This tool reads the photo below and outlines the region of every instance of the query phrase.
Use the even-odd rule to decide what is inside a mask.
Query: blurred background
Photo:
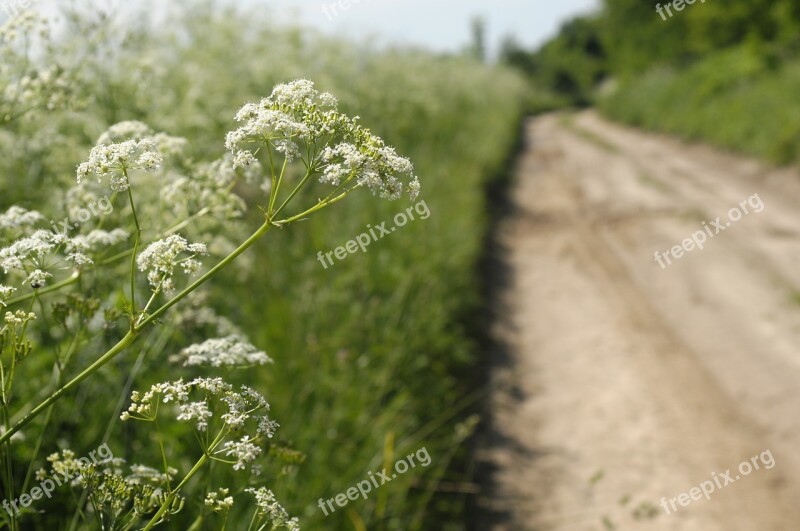
[[[540,431],[557,413],[534,402],[554,385],[568,393],[550,402],[563,419],[576,408],[574,431],[584,426],[579,405],[594,402],[593,387],[545,369],[548,354],[575,362],[565,373],[595,375],[609,388],[620,374],[602,372],[604,358],[592,356],[600,330],[587,345],[548,347],[547,337],[599,325],[608,311],[582,302],[569,287],[576,218],[604,228],[594,241],[626,245],[633,235],[608,235],[620,218],[650,209],[654,226],[666,210],[683,224],[658,237],[648,228],[608,270],[657,290],[600,296],[672,329],[681,323],[653,308],[664,293],[701,294],[699,273],[673,273],[673,283],[652,277],[653,253],[679,243],[699,224],[760,190],[743,181],[800,158],[800,1],[698,2],[664,19],[654,3],[635,0],[492,1],[274,0],[136,2],[60,2],[28,0],[29,7],[52,19],[52,40],[30,40],[26,62],[0,65],[0,90],[26,75],[47,71],[66,82],[47,85],[21,116],[8,117],[0,130],[0,212],[15,204],[42,211],[63,212],[63,192],[99,134],[121,120],[141,120],[157,130],[188,138],[194,160],[220,158],[237,108],[268,95],[275,84],[305,77],[338,97],[343,108],[413,161],[431,214],[325,270],[316,257],[410,206],[406,200],[392,204],[361,194],[296,227],[272,233],[204,290],[202,303],[237,326],[276,361],[266,368],[229,375],[264,392],[280,425],[269,485],[305,529],[401,530],[520,529],[716,529],[778,529],[789,520],[753,519],[739,527],[716,513],[690,522],[657,514],[660,495],[673,496],[708,477],[707,466],[736,466],[723,451],[724,463],[685,462],[685,448],[672,440],[670,459],[687,469],[648,489],[640,486],[657,457],[653,448],[634,473],[639,481],[607,488],[608,504],[597,504],[603,476],[625,466],[603,453],[540,470],[537,457],[558,452],[573,431]],[[207,331],[197,323],[153,332],[147,352],[119,359],[57,408],[50,425],[51,445],[94,449],[114,415],[121,388],[142,388],[176,375],[165,359]],[[754,229],[742,229],[738,247],[712,263],[712,271],[727,271],[725,261],[754,256],[753,276],[774,270],[789,310],[796,313],[800,283],[789,265],[798,259],[791,199],[797,190],[764,187],[781,220],[764,223],[763,235],[787,230],[792,237],[764,251]],[[754,345],[780,344],[783,398],[757,397],[787,419],[797,368],[787,353],[798,347],[796,320],[753,322],[747,312],[731,313],[713,338],[733,329],[751,330]],[[433,462],[326,517],[317,506],[375,471],[425,446]],[[747,414],[746,378],[736,375],[741,386],[724,387],[708,415],[729,418]],[[647,423],[611,415],[596,429],[575,437],[582,445],[625,430],[648,431]],[[65,529],[67,500],[53,499],[35,529]],[[115,454],[134,459],[143,446],[120,425],[110,438]],[[680,141],[713,147],[683,162],[682,143],[657,154],[659,144]],[[664,353],[714,350],[677,334]],[[728,287],[758,294],[755,276],[727,277]],[[566,219],[568,232],[551,246],[535,239]],[[645,346],[665,331],[649,322],[634,326]],[[794,424],[769,421],[785,445],[795,440]],[[0,24],[25,6],[18,0],[0,0]],[[42,363],[20,385],[36,390],[50,367]],[[695,189],[667,192],[682,172],[696,176]],[[194,441],[174,436],[171,453],[190,454]],[[654,360],[633,379],[645,386],[662,361]],[[189,529],[197,506],[178,516],[171,529]],[[675,175],[644,171],[677,160]],[[256,228],[261,213],[252,207],[243,223]],[[76,367],[88,365],[98,352],[80,353]],[[710,183],[698,159],[721,175]],[[674,303],[672,312],[686,315],[693,303]],[[610,121],[650,131],[636,136]],[[715,365],[702,362],[685,373],[695,375]],[[544,495],[552,487],[569,493],[553,500]],[[242,515],[234,513],[227,529],[240,529]],[[596,286],[613,284],[608,277],[588,277]],[[640,487],[636,505],[620,502]],[[618,446],[627,452],[645,443],[629,441]],[[19,456],[21,464],[35,456],[30,447]],[[787,505],[774,506],[780,517],[792,514]],[[761,452],[760,440],[741,452]],[[610,504],[626,518],[608,517]],[[729,182],[723,174],[748,169]],[[616,180],[631,178],[647,191]],[[761,433],[743,420],[745,434]]]

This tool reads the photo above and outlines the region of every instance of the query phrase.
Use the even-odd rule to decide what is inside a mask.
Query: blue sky
[[[484,16],[488,22],[489,40],[494,49],[503,35],[514,34],[519,41],[530,47],[537,46],[556,32],[561,23],[575,15],[589,12],[599,7],[600,0],[352,0],[349,9],[344,10],[336,6],[340,0],[239,0],[235,3],[274,9],[278,17],[296,19],[330,33],[337,33],[357,38],[377,36],[380,42],[415,44],[436,50],[458,50],[469,41],[469,22],[474,15]]]

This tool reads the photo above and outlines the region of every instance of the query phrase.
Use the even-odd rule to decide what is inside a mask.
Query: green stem
[[[131,329],[135,329],[134,316],[136,315],[135,292],[136,262],[138,247],[140,243],[142,230],[139,222],[136,210],[129,179],[128,178],[127,172],[123,167],[123,173],[128,183],[128,187],[127,189],[129,201],[132,211],[134,221],[136,228],[136,233],[133,251],[131,257],[130,274],[131,320]]]
[[[142,531],[149,531],[159,522],[175,499],[178,493],[182,488],[192,477],[198,473],[208,460],[208,455],[204,454],[198,461],[192,469],[174,491],[169,494],[157,513],[153,517],[148,524],[144,527]]]
[[[52,405],[47,409],[41,430],[36,442],[31,459],[31,464],[24,480],[21,492],[27,492],[31,480],[34,472],[33,465],[43,444],[45,435],[53,413],[54,407]],[[78,343],[78,334],[76,333],[64,357],[65,366],[76,350]],[[57,372],[55,386],[60,386],[63,381],[64,366],[61,366],[58,358],[60,354],[56,354],[56,360],[55,369]]]
[[[284,225],[296,221],[339,201],[348,195],[355,188],[351,188],[338,196],[328,200],[319,203],[313,207],[301,213],[286,219],[275,222],[276,225]]]
[[[143,328],[157,319],[190,293],[199,287],[228,265],[257,241],[271,228],[271,224],[267,221],[252,235],[235,250],[213,268],[155,311],[139,324],[131,329],[118,343],[86,369],[62,387],[53,392],[50,396],[29,412],[13,426],[0,436],[0,444],[8,441],[11,437],[64,395],[117,356],[133,343]]]
[[[155,311],[133,329],[137,332],[158,318],[190,293],[206,282],[229,264],[267,233],[271,226],[270,222],[266,222],[235,250],[215,266]]]
[[[270,219],[274,219],[287,205],[295,196],[302,188],[311,176],[312,174],[311,166],[310,166],[303,178],[300,182],[283,202],[279,208],[275,212],[270,214]]]
[[[6,432],[0,436],[0,443],[7,441],[16,433],[63,396],[67,392],[75,387],[92,374],[108,363],[126,348],[132,344],[136,338],[136,332],[130,330],[120,341],[105,354],[97,360],[91,365],[63,386],[55,391],[47,398],[28,413]]]
[[[268,211],[272,212],[276,200],[277,200],[280,188],[288,163],[288,158],[285,157],[281,172],[276,181],[273,190],[271,191],[269,204],[268,207]]]
[[[209,455],[219,444],[226,435],[228,430],[222,429],[209,448],[204,451],[203,455],[175,489],[168,496],[158,511],[151,519],[148,524],[144,527],[142,531],[148,531],[154,527],[161,519],[184,486],[199,472],[209,459]]]
[[[81,279],[83,269],[74,272],[70,277],[37,290],[39,295],[44,295],[76,283]],[[207,214],[211,210],[207,207],[199,211],[180,223],[164,231],[160,236],[167,236],[181,229],[193,221]],[[127,249],[116,254],[97,263],[98,266],[111,264],[132,254],[135,249]],[[11,299],[5,303],[9,306],[20,303],[34,297],[35,293],[31,292]]]
[[[76,283],[80,279],[80,275],[77,271],[66,279],[39,289],[33,292],[8,300],[6,304],[9,306],[25,301],[37,295],[43,295],[60,289],[66,286]]]

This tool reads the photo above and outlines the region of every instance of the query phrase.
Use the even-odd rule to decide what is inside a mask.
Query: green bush
[[[788,163],[800,160],[800,110],[793,99],[800,88],[800,61],[779,62],[774,53],[761,46],[746,45],[719,52],[683,70],[665,67],[652,69],[640,77],[623,81],[617,91],[599,102],[600,109],[611,118],[649,129],[665,132],[691,140],[704,140],[720,147],[751,154],[777,163]]]

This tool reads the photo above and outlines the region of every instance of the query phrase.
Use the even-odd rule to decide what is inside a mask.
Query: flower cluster
[[[250,436],[246,435],[238,441],[229,441],[225,442],[222,449],[216,453],[223,453],[227,456],[236,458],[236,462],[233,466],[233,470],[241,470],[246,469],[248,465],[254,462],[261,453],[261,448],[252,441]]]
[[[242,470],[252,463],[261,453],[261,448],[257,445],[261,437],[272,438],[278,425],[266,415],[269,405],[264,397],[251,388],[243,385],[238,392],[220,378],[198,378],[186,383],[182,380],[155,384],[144,395],[134,392],[131,397],[132,405],[120,416],[123,421],[133,419],[152,421],[157,417],[161,404],[175,403],[177,411],[176,420],[184,422],[193,422],[198,431],[206,433],[215,417],[226,431],[240,431],[249,423],[254,426],[255,438],[245,434],[239,441],[225,441],[218,453],[223,453],[236,459],[234,463],[234,470]],[[202,399],[193,401],[189,398],[192,393],[202,394]]]
[[[209,164],[196,165],[189,176],[179,173],[171,173],[167,175],[167,182],[161,191],[161,197],[165,205],[177,216],[187,216],[202,209],[214,215],[214,218],[233,219],[242,217],[247,207],[242,198],[232,192],[235,185],[242,181],[249,184],[260,183],[262,190],[268,190],[269,180],[265,178],[263,168],[260,163],[256,162],[246,167],[234,167],[233,157],[229,154]]]
[[[93,465],[92,461],[87,457],[76,458],[76,453],[69,449],[64,450],[50,454],[46,460],[50,463],[52,475],[67,478],[71,478],[73,486],[79,485],[82,479],[80,474],[89,470]],[[45,471],[41,470],[40,475]]]
[[[171,467],[167,468],[167,472],[163,472],[147,466],[139,464],[130,465],[130,474],[125,479],[126,483],[133,485],[145,484],[158,485],[172,481],[178,472],[178,470]]]
[[[151,138],[141,140],[129,140],[119,143],[95,146],[91,151],[88,160],[80,164],[77,169],[77,183],[91,175],[96,175],[99,183],[105,176],[110,176],[110,186],[113,191],[126,191],[129,186],[127,171],[136,169],[153,172],[159,169],[163,161],[163,157],[155,140]]]
[[[137,258],[137,264],[141,272],[147,271],[148,280],[155,291],[160,289],[169,292],[174,290],[173,278],[176,268],[180,266],[186,275],[192,275],[198,272],[202,264],[195,257],[202,255],[207,255],[208,251],[206,245],[202,243],[190,243],[184,238],[178,235],[172,235],[166,238],[153,242],[140,253]]]
[[[256,498],[257,512],[257,516],[260,524],[264,520],[272,525],[272,529],[284,527],[291,531],[300,531],[299,521],[296,517],[290,518],[287,511],[280,504],[277,500],[273,492],[265,487],[257,489],[250,488],[245,490]]]
[[[95,145],[109,145],[126,141],[127,140],[141,140],[153,136],[154,132],[148,125],[140,121],[122,121],[112,126],[98,137]]]
[[[127,231],[118,228],[111,231],[96,229],[91,231],[85,235],[78,235],[71,239],[76,247],[83,248],[88,250],[97,251],[105,247],[110,247],[118,244],[128,239],[130,235]]]
[[[22,311],[23,310],[18,310],[15,312],[8,311],[5,314],[4,320],[7,325],[19,327],[23,326],[30,321],[35,320],[37,316],[35,313]]]
[[[234,501],[233,497],[229,496],[230,491],[226,488],[222,488],[217,491],[213,491],[208,493],[205,500],[205,506],[218,513],[225,513],[233,507]]]
[[[50,32],[47,18],[33,10],[24,10],[9,18],[4,24],[0,25],[0,44],[4,44],[10,43],[20,37],[36,32],[43,38],[49,38]]]
[[[17,104],[28,108],[39,107],[52,111],[53,110],[67,108],[71,102],[72,93],[69,79],[64,71],[54,65],[41,71],[35,72],[30,75],[23,76],[18,80],[6,86],[3,98],[7,101],[13,101]]]
[[[69,265],[77,267],[92,263],[92,259],[85,253],[88,249],[81,240],[76,240],[65,235],[44,230],[37,230],[32,235],[18,239],[8,246],[0,249],[0,266],[6,274],[14,270],[20,271],[27,275],[23,283],[28,284],[35,289],[42,288],[53,275],[47,269],[57,268],[66,261]],[[66,257],[48,260],[54,255],[62,251]]]
[[[418,194],[420,187],[418,179],[413,175],[413,166],[409,160],[400,156],[381,139],[359,125],[356,118],[351,118],[337,111],[337,100],[329,94],[317,91],[310,80],[298,80],[293,82],[276,86],[271,95],[257,103],[248,103],[241,108],[234,118],[244,124],[226,135],[226,148],[234,154],[235,166],[248,166],[256,161],[255,155],[264,145],[279,152],[289,161],[300,158],[306,166],[320,173],[320,181],[337,186],[353,182],[353,186],[364,186],[383,198],[396,199],[401,196],[404,186],[401,176],[405,176],[409,181],[406,189],[414,200]]]
[[[243,337],[239,335],[231,335],[226,337],[206,340],[202,343],[192,345],[182,350],[179,355],[172,358],[173,361],[182,361],[184,366],[239,367],[244,367],[256,365],[264,365],[272,362],[268,355],[251,344]]]
[[[9,229],[18,229],[25,226],[32,226],[45,220],[44,216],[37,211],[30,211],[15,205],[9,208],[6,212],[0,215],[0,229],[4,230]]]
[[[300,156],[300,149],[297,142],[302,141],[312,143],[325,134],[333,133],[333,121],[322,120],[323,116],[332,116],[334,111],[320,111],[325,108],[335,108],[337,103],[332,95],[318,92],[311,81],[300,80],[275,86],[271,96],[262,100],[259,104],[251,103],[246,104],[237,112],[235,119],[243,125],[226,135],[226,146],[234,155],[236,166],[247,166],[255,160],[251,152],[242,147],[248,144],[256,144],[260,146],[269,143],[291,161]]]
[[[16,288],[11,287],[3,285],[0,285],[0,307],[6,307],[5,301],[7,301],[16,290]]]
[[[333,147],[327,146],[321,154],[321,159],[325,164],[319,181],[338,186],[343,181],[355,178],[357,184],[368,188],[382,197],[389,199],[398,199],[403,191],[403,183],[395,176],[405,174],[409,176],[408,192],[412,200],[416,199],[420,190],[419,180],[413,175],[413,166],[409,159],[397,155],[394,148],[383,145],[383,140],[363,132],[360,145],[344,141]]]
[[[167,474],[143,465],[130,465],[130,474],[125,475],[122,468],[125,463],[123,459],[115,458],[101,471],[95,467],[81,468],[79,477],[73,484],[84,488],[90,499],[92,508],[97,513],[100,520],[115,521],[128,521],[128,527],[106,527],[102,529],[125,529],[158,510],[166,500],[170,484],[178,470],[169,467]],[[183,507],[184,501],[183,497],[177,495],[169,508],[171,513],[176,513]]]
[[[175,137],[162,133],[156,133],[145,123],[138,121],[124,121],[113,125],[97,139],[96,145],[110,145],[132,140],[139,141],[151,139],[157,147],[160,154],[167,156],[179,156],[183,154],[188,146],[188,140],[181,137]]]

